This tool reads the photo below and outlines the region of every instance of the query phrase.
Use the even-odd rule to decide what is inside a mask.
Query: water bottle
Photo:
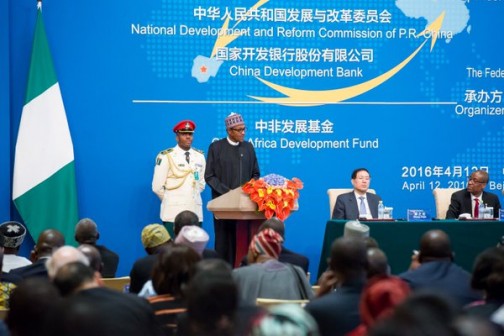
[[[485,208],[485,204],[481,202],[479,205],[478,217],[479,219],[483,219],[485,216],[486,210]]]
[[[384,206],[383,201],[379,201],[378,208],[378,219],[383,219],[384,217]]]

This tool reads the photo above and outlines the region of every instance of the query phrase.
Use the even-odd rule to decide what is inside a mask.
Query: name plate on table
[[[500,209],[499,212],[499,217],[501,221],[504,221],[504,209]]]
[[[412,210],[408,209],[407,212],[407,220],[410,221],[414,222],[417,221],[429,221],[430,219],[430,217],[426,210]]]

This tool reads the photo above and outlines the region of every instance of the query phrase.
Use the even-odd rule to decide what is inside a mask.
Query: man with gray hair
[[[63,266],[70,263],[75,262],[79,262],[87,266],[90,266],[89,260],[81,251],[74,247],[66,245],[61,247],[55,251],[50,259],[48,259],[46,265],[48,273],[49,279],[54,279],[59,269]]]
[[[114,252],[102,245],[97,245],[96,243],[100,236],[97,228],[97,224],[93,220],[89,218],[85,218],[80,220],[77,224],[75,228],[75,240],[80,244],[88,244],[93,246],[97,248],[100,253],[103,264],[102,276],[105,278],[111,278],[115,277],[119,261],[119,256]]]

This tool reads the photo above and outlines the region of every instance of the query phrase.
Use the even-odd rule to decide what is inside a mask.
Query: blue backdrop
[[[492,182],[486,189],[501,194],[504,173],[502,97],[504,71],[501,53],[503,2],[446,0],[434,2],[422,0],[372,1],[272,1],[201,1],[183,0],[77,2],[46,0],[43,6],[44,21],[74,143],[80,216],[95,218],[101,232],[100,242],[122,255],[118,275],[127,275],[134,260],[143,254],[139,233],[146,224],[159,221],[159,201],[150,188],[156,153],[175,144],[172,126],[185,117],[196,121],[195,147],[206,151],[211,141],[225,136],[223,120],[232,110],[243,115],[247,124],[246,139],[254,143],[263,175],[270,173],[299,178],[305,183],[299,201],[300,209],[287,220],[286,246],[310,257],[312,274],[316,274],[325,224],[330,215],[326,189],[350,187],[350,173],[355,167],[368,167],[372,176],[372,184],[388,206],[393,206],[395,218],[406,218],[406,209],[426,209],[435,217],[433,187],[464,187],[471,169],[488,168]],[[36,11],[34,0],[1,1],[0,6],[0,45],[9,52],[0,54],[0,82],[0,221],[17,217],[11,201],[13,153],[24,97]],[[234,40],[215,35],[228,19],[234,34]],[[212,215],[206,210],[204,227],[213,237]],[[211,197],[209,187],[203,195],[205,205]],[[433,25],[437,18],[442,27],[438,33]],[[279,105],[275,98],[290,97]],[[279,85],[270,87],[257,78]]]

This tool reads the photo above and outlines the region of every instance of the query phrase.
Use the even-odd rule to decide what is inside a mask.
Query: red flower
[[[294,207],[299,196],[298,190],[303,188],[303,184],[301,180],[297,178],[290,180],[284,178],[278,175],[271,174],[257,180],[253,179],[243,185],[242,190],[249,195],[250,199],[258,205],[258,211],[263,212],[266,218],[269,219],[274,216],[278,217],[282,221],[288,217]],[[275,184],[267,183],[270,181]]]

